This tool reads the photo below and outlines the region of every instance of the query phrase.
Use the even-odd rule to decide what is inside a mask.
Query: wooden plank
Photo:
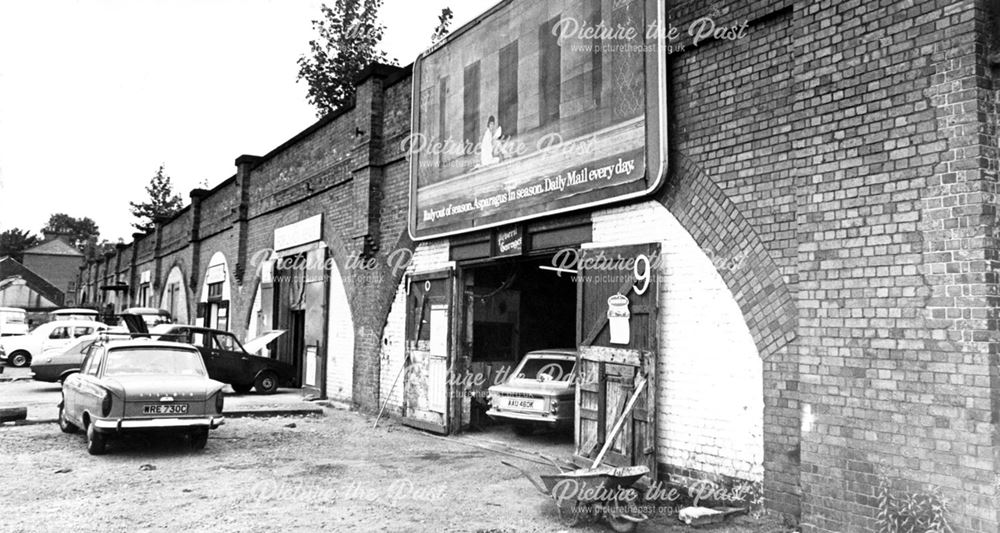
[[[637,349],[608,347],[604,346],[580,346],[580,359],[602,363],[607,363],[634,366],[639,367],[643,366],[642,362],[649,354]]]

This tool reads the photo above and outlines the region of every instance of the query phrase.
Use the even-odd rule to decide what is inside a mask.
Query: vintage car
[[[0,342],[0,360],[16,367],[22,367],[31,364],[32,360],[47,350],[66,347],[79,337],[110,329],[106,324],[94,321],[75,320],[60,320],[46,323],[38,326],[26,335],[4,337]]]
[[[253,389],[262,394],[271,394],[277,391],[279,386],[297,386],[297,377],[294,367],[287,363],[274,359],[251,355],[282,334],[284,330],[276,330],[248,342],[245,349],[232,333],[220,330],[186,325],[162,325],[152,329],[151,334],[158,339],[190,344],[197,348],[201,353],[211,378],[230,385],[238,393],[246,393]]]
[[[552,349],[534,351],[527,353],[505,382],[489,387],[488,391],[489,409],[487,413],[493,420],[511,422],[517,434],[527,434],[537,428],[561,429],[573,427],[575,411],[575,389],[577,352],[572,349]]]
[[[41,355],[31,362],[31,368],[34,380],[53,383],[63,381],[70,374],[78,372],[85,357],[89,351],[95,344],[112,339],[128,340],[131,336],[127,333],[113,328],[105,332],[97,333],[80,337],[68,346],[45,350]]]
[[[161,431],[187,434],[194,450],[204,449],[210,431],[223,423],[223,384],[210,379],[199,352],[189,345],[143,339],[132,340],[110,340],[91,347],[84,360],[80,372],[69,375],[63,383],[58,421],[62,432],[73,433],[81,428],[86,431],[88,453],[95,455],[104,454],[108,437],[124,433]]]

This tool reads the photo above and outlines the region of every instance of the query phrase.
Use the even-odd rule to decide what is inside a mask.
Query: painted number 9
[[[636,258],[633,269],[633,271],[637,284],[633,284],[633,290],[637,295],[641,295],[645,293],[649,286],[650,280],[650,262],[647,256],[643,254],[639,254]],[[638,283],[642,285],[640,289]]]

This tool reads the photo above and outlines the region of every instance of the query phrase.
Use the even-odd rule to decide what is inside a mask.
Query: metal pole
[[[389,392],[386,397],[381,408],[373,425],[373,429],[375,429],[387,405],[393,391],[398,381],[406,367],[409,358],[409,354],[407,353],[404,359],[403,365],[401,367],[391,387]]]

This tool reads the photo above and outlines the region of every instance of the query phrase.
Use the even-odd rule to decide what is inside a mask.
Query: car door
[[[107,350],[101,349],[99,350],[91,350],[93,355],[89,357],[89,364],[79,374],[79,387],[76,392],[75,403],[81,417],[83,412],[88,411],[91,413],[101,413],[101,404],[106,391],[100,385],[99,372]]]
[[[249,364],[249,358],[236,341],[235,337],[230,334],[222,333],[214,333],[212,348],[213,356],[224,370],[225,382],[243,384],[252,382],[254,377]]]
[[[227,370],[223,361],[218,357],[218,352],[214,347],[214,342],[211,333],[195,330],[190,330],[188,342],[197,348],[202,355],[206,367],[209,373],[210,378],[220,381],[227,382]]]
[[[88,352],[81,366],[81,371],[68,376],[63,385],[63,391],[64,411],[69,419],[82,427],[82,415],[87,398],[83,392],[90,388],[98,366],[97,360],[100,350],[93,349]],[[87,375],[92,379],[84,379]]]
[[[73,339],[72,332],[73,327],[67,326],[56,326],[51,331],[42,341],[41,354],[48,350],[63,348]]]

